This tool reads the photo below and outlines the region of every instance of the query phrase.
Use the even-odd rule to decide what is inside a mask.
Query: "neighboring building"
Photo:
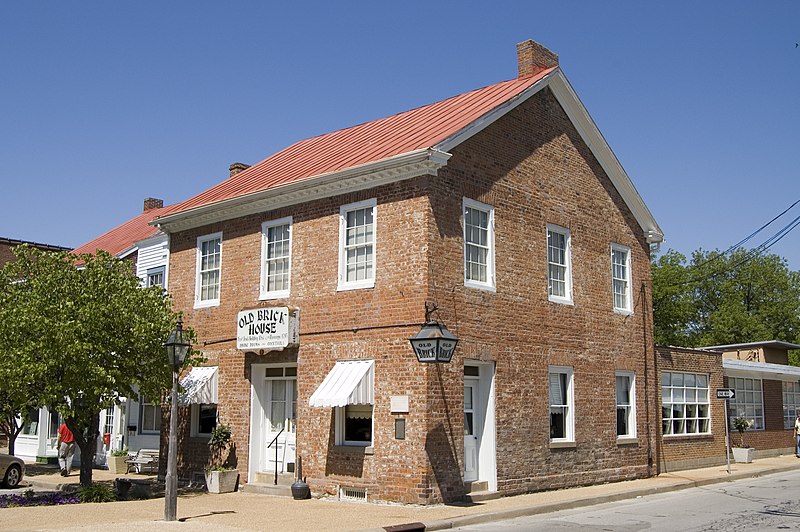
[[[750,421],[752,426],[744,435],[745,444],[754,448],[757,458],[795,453],[793,430],[795,417],[800,408],[800,368],[788,365],[788,350],[800,349],[800,345],[778,341],[765,341],[690,349],[671,347],[657,347],[662,403],[661,415],[662,433],[659,467],[659,472],[672,471],[721,464],[727,460],[725,441],[725,399],[716,399],[716,389],[732,388],[736,396],[728,402],[731,445],[739,445],[739,434],[731,428],[733,417],[744,417]]]
[[[166,288],[168,259],[168,236],[149,224],[163,209],[163,200],[147,197],[141,214],[72,251],[76,254],[93,253],[103,250],[119,258],[130,261],[145,286],[159,285]],[[127,447],[133,451],[143,448],[158,448],[161,417],[160,407],[143,397],[123,398],[120,405],[106,409],[101,413],[100,428],[96,458],[97,465],[105,465],[111,451]],[[51,415],[46,407],[33,414],[34,421],[26,425],[16,442],[16,454],[23,457],[54,457],[58,454],[55,446],[57,430],[61,422],[58,415]]]
[[[187,325],[195,329],[209,368],[191,371],[205,398],[182,410],[179,473],[185,480],[200,475],[207,459],[207,436],[217,419],[231,425],[242,482],[257,482],[277,471],[292,471],[299,456],[312,491],[351,497],[425,504],[463,500],[468,490],[512,494],[655,475],[655,452],[659,438],[651,311],[650,245],[662,241],[661,230],[558,66],[557,55],[530,40],[518,46],[519,77],[390,117],[300,141],[193,198],[165,209],[154,222],[170,237],[170,292]],[[434,306],[433,316],[460,338],[450,364],[419,364],[409,344]],[[280,351],[246,342],[288,316],[299,317],[299,347],[288,339]]]
[[[43,251],[53,251],[57,252],[62,251],[69,251],[71,248],[56,245],[46,244],[36,242],[0,237],[0,268],[6,263],[15,260],[15,257],[12,250],[19,245],[26,244]]]

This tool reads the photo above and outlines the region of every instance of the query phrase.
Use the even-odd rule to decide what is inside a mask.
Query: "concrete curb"
[[[734,472],[728,476],[711,478],[699,480],[686,479],[671,485],[640,488],[624,492],[550,503],[544,503],[529,507],[483,513],[421,523],[425,527],[421,530],[429,531],[446,530],[460,527],[513,519],[612,502],[700,487],[726,482],[797,470],[797,466],[783,466],[752,472]],[[387,528],[365,530],[361,532],[385,532]]]

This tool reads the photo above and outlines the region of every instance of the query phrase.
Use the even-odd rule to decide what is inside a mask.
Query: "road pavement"
[[[800,469],[800,459],[791,455],[757,460],[750,464],[733,464],[731,476],[722,466],[663,474],[653,478],[537,493],[485,501],[469,505],[446,505],[424,506],[347,502],[330,499],[314,499],[301,501],[244,492],[226,494],[188,493],[178,498],[178,522],[163,522],[164,498],[96,504],[81,504],[53,507],[9,508],[0,510],[0,531],[8,530],[21,531],[44,530],[84,531],[102,529],[124,529],[128,531],[169,529],[237,531],[274,529],[284,531],[341,531],[380,530],[384,527],[417,522],[425,525],[427,530],[440,530],[550,512],[729,481],[734,479],[753,478],[773,473]],[[54,469],[52,473],[32,474],[27,479],[41,488],[65,482]],[[95,480],[110,480],[118,476],[103,470],[94,470]],[[65,481],[77,484],[76,474]]]

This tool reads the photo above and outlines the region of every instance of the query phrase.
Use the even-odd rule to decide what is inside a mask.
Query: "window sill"
[[[563,449],[576,448],[577,446],[576,442],[572,441],[550,441],[549,446],[550,449]]]
[[[367,446],[353,445],[339,444],[335,446],[335,450],[347,452],[355,454],[374,455],[374,446],[371,445]]]
[[[712,439],[715,435],[711,433],[701,433],[699,434],[672,434],[662,435],[665,441],[676,441],[684,439],[689,440],[708,439]]]
[[[480,283],[478,282],[465,280],[464,286],[468,288],[472,288],[492,293],[496,293],[496,287],[493,285]]]
[[[627,316],[633,315],[633,311],[627,309],[615,308],[614,309],[614,313],[618,315]]]
[[[549,302],[568,306],[574,306],[574,304],[573,300],[569,299],[559,298],[551,296],[549,296],[548,299]]]
[[[337,286],[337,292],[356,290],[365,289],[370,289],[374,288],[375,284],[373,279],[373,281],[366,283],[341,284]]]
[[[637,437],[630,437],[626,436],[624,437],[618,437],[617,440],[617,445],[635,445],[639,443],[639,441]]]
[[[196,309],[208,308],[213,307],[217,307],[221,304],[219,300],[212,300],[214,301],[210,301],[196,302],[195,303],[193,308]]]
[[[261,293],[259,296],[259,300],[264,301],[264,300],[287,299],[290,297],[290,293],[287,289],[287,291],[273,292]]]

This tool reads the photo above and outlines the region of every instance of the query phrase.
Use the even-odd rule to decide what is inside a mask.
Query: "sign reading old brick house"
[[[290,311],[288,307],[270,307],[245,310],[238,313],[237,322],[237,349],[243,350],[264,349],[282,349],[292,345],[297,345],[299,340],[297,318],[297,313]]]

